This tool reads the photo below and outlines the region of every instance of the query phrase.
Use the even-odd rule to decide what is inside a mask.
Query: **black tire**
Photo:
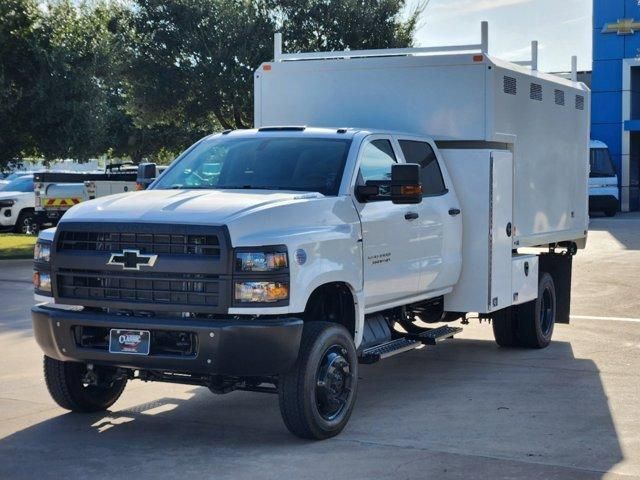
[[[105,410],[115,403],[121,395],[127,383],[127,378],[114,378],[117,369],[109,367],[94,367],[94,371],[98,375],[99,385],[83,385],[83,378],[87,370],[85,364],[72,362],[63,362],[44,356],[44,372],[46,385],[51,396],[60,407],[75,412],[96,412]]]
[[[37,223],[35,219],[35,215],[34,210],[26,209],[21,211],[14,227],[14,233],[21,233],[30,235],[34,235],[38,233]]]
[[[533,301],[517,306],[517,336],[520,343],[524,347],[540,349],[545,348],[550,344],[553,333],[557,312],[557,305],[555,287],[553,280],[550,274],[541,272],[540,276],[538,292],[538,298]]]
[[[609,208],[603,211],[606,217],[615,217],[617,212],[617,209],[613,208]]]
[[[348,422],[356,401],[358,373],[358,361],[354,342],[347,329],[338,324],[327,322],[307,322],[304,326],[298,359],[291,371],[279,377],[279,402],[283,421],[290,432],[301,438],[318,440],[330,438],[340,433]]]
[[[520,346],[520,343],[517,336],[518,327],[517,326],[517,319],[514,313],[516,307],[509,307],[494,313],[492,319],[492,324],[495,341],[501,347],[510,348]]]

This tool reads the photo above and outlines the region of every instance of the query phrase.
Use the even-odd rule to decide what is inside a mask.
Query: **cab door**
[[[414,241],[415,233],[412,229],[412,219],[413,205],[397,205],[392,203],[389,189],[382,187],[379,196],[362,203],[354,194],[355,205],[359,213],[362,227],[364,290],[366,307],[370,308],[404,298],[413,296],[417,293],[419,277],[420,252]],[[355,185],[363,185],[368,181],[387,181],[391,179],[391,167],[401,158],[398,151],[394,148],[395,143],[390,136],[380,135],[372,135],[364,140],[360,148],[358,159],[358,172]]]
[[[414,235],[414,245],[419,253],[417,259],[419,272],[418,289],[419,294],[438,293],[451,288],[457,282],[460,275],[462,263],[462,214],[460,205],[445,167],[434,144],[429,140],[418,137],[408,137],[398,136],[396,139],[406,163],[415,163],[421,165],[421,180],[423,191],[422,203],[412,206],[416,217],[411,223]]]

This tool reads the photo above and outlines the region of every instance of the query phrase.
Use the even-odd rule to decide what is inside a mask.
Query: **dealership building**
[[[592,86],[592,138],[605,142],[609,147],[614,165],[619,174],[621,209],[626,211],[639,209],[640,145],[640,0],[594,0],[593,63]]]

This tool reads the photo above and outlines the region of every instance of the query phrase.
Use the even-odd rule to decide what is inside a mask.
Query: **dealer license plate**
[[[109,353],[115,353],[148,355],[150,350],[150,331],[142,330],[110,329]]]

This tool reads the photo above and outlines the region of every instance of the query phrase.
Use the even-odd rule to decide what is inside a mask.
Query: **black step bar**
[[[381,344],[364,349],[360,355],[359,362],[365,364],[371,364],[383,359],[417,348],[422,345],[435,345],[438,343],[451,338],[456,334],[460,333],[463,329],[459,327],[454,327],[445,326],[427,330],[418,334],[405,334],[401,337]]]

